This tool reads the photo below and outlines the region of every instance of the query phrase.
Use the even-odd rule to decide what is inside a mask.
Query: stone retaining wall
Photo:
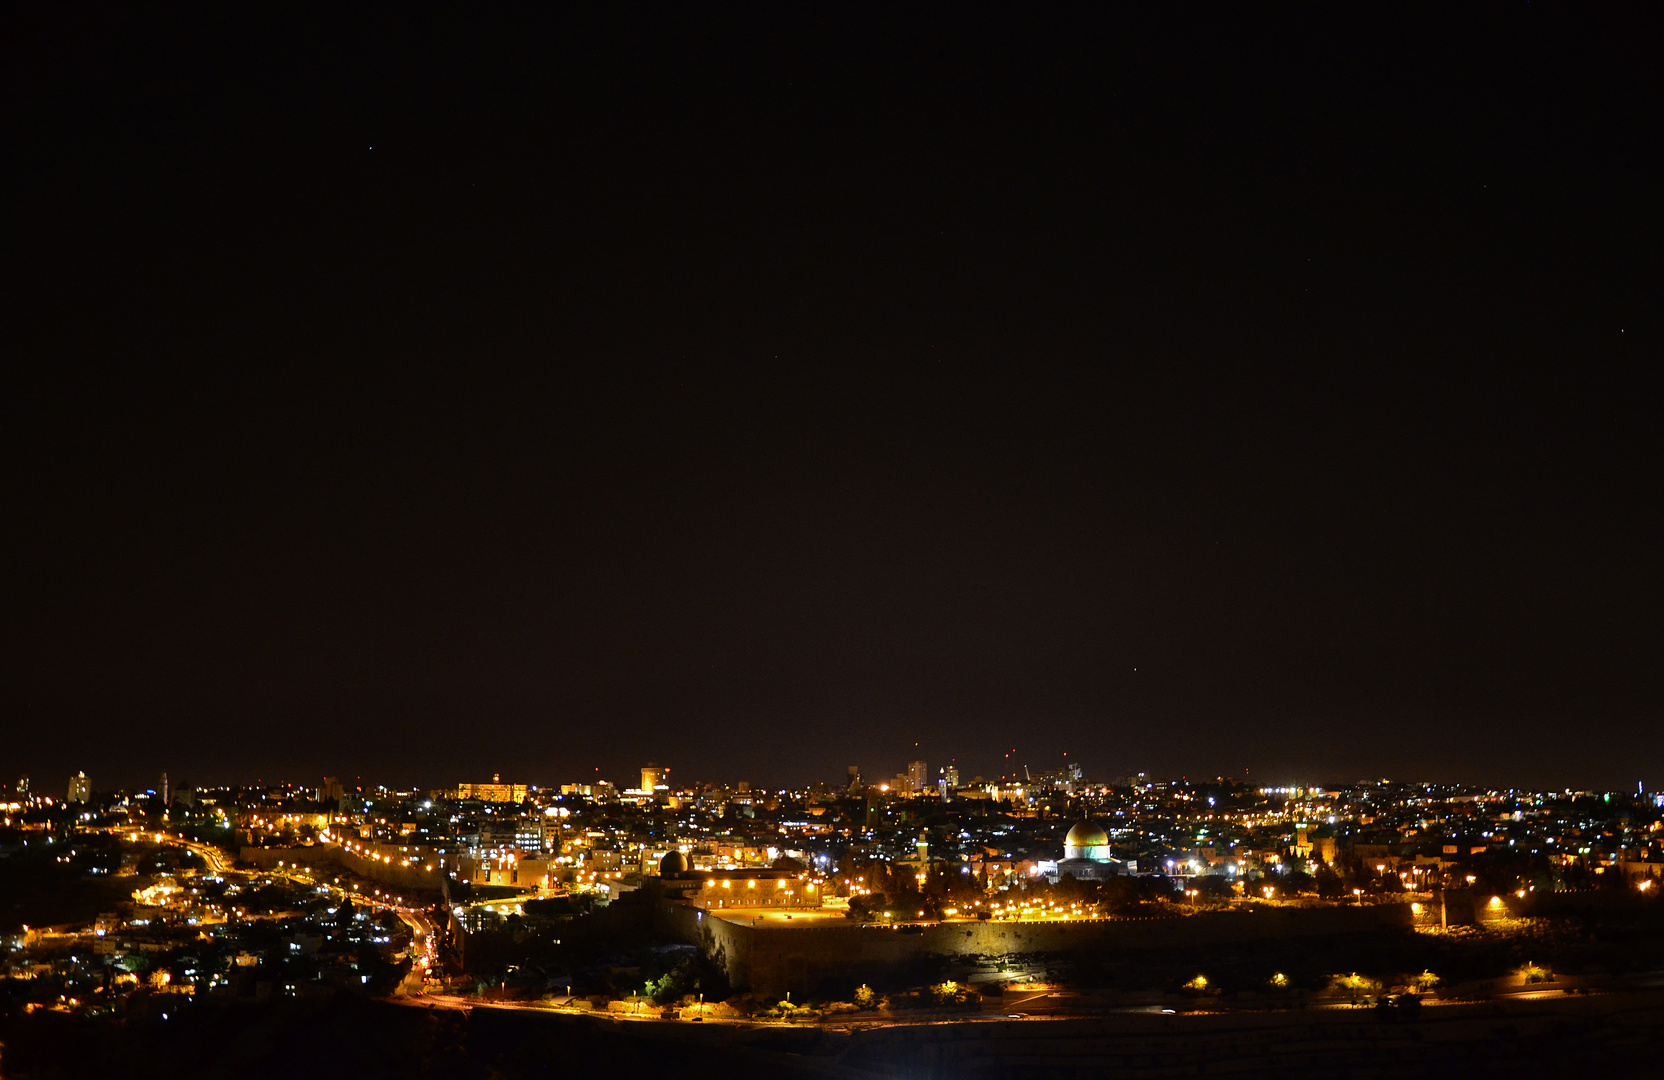
[[[299,847],[242,847],[239,860],[264,869],[273,869],[279,861],[315,868],[339,867],[367,880],[406,889],[439,890],[441,886],[441,872],[372,861],[338,845],[319,844]]]
[[[1410,928],[1414,919],[1407,904],[1325,908],[1260,908],[1159,918],[1113,919],[1047,923],[961,922],[901,928],[851,922],[793,927],[740,925],[684,905],[661,905],[661,929],[694,943],[723,964],[733,985],[763,993],[808,992],[825,979],[869,979],[921,959],[936,956],[960,957],[1134,949],[1163,949],[1226,944],[1266,938],[1324,936]]]

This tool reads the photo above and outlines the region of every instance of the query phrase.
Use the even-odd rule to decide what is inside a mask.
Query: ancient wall
[[[732,984],[765,993],[807,992],[826,979],[870,979],[924,958],[1192,947],[1280,937],[1322,936],[1411,927],[1413,918],[1407,904],[1325,908],[1262,908],[1158,918],[1039,923],[946,923],[923,927],[895,927],[847,922],[792,927],[739,925],[683,905],[667,904],[661,907],[662,929],[697,944],[724,964]]]
[[[332,867],[348,870],[362,878],[386,885],[410,889],[440,890],[441,886],[441,872],[372,861],[338,845],[320,844],[300,847],[242,847],[239,860],[264,869],[273,869],[279,861],[292,865],[296,864],[321,870]]]

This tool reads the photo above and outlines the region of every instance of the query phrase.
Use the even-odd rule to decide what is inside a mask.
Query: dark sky
[[[947,6],[907,18],[798,4],[789,18],[585,7],[536,24],[394,2],[324,7],[8,5],[0,24],[6,331],[1,769],[51,787],[80,767],[100,785],[338,775],[429,786],[492,773],[547,784],[663,761],[677,777],[783,783],[896,771],[913,753],[985,774],[1077,758],[1094,777],[1136,771],[1306,782],[1381,777],[1664,789],[1659,402],[1664,17],[1657,8],[1538,3],[1244,13],[1204,7],[1174,21]]]

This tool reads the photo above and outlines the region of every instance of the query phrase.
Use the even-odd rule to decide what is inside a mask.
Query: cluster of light
[[[1032,919],[1037,920],[1052,920],[1091,917],[1092,913],[1078,901],[1072,901],[1066,905],[1058,901],[1035,898],[1011,901],[1004,903],[996,901],[989,906],[993,917],[1016,920]]]

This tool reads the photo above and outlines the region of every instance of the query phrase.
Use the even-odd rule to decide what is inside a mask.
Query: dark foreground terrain
[[[1114,1014],[1098,1018],[995,1020],[954,1024],[864,1025],[842,1028],[644,1022],[492,1008],[444,1009],[352,998],[263,1004],[206,1004],[164,1015],[137,1011],[122,1020],[41,1012],[5,1018],[0,1074],[13,1080],[92,1077],[156,1078],[399,1077],[509,1078],[568,1075],[591,1068],[613,1077],[659,1076],[690,1080],[736,1075],[949,1078],[1265,1076],[1387,1077],[1434,1076],[1499,1077],[1546,1076],[1576,1069],[1635,1076],[1637,1063],[1657,1062],[1664,1047],[1664,992],[1639,992],[1429,1007],[1408,1018],[1364,1009],[1165,1015],[1158,1012]]]

